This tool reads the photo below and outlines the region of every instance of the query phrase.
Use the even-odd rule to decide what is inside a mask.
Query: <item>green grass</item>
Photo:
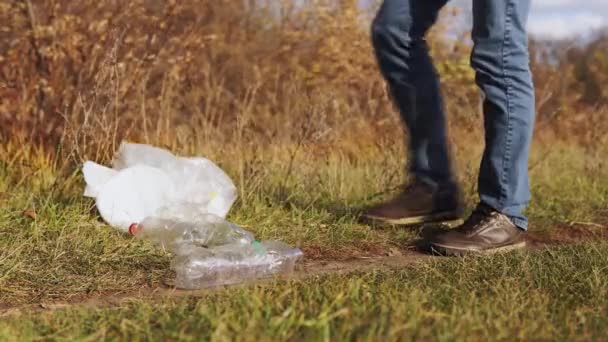
[[[229,336],[295,338],[332,338],[367,337],[460,339],[466,337],[504,339],[592,338],[601,336],[601,325],[607,323],[607,244],[599,242],[560,250],[482,259],[444,260],[392,272],[361,273],[350,276],[328,276],[232,289],[197,298],[156,302],[136,301],[118,308],[100,310],[77,308],[47,313],[28,313],[4,319],[0,326],[0,337],[19,340],[40,337],[73,339],[106,337],[163,339],[172,337]],[[0,164],[0,308],[45,302],[75,301],[90,295],[126,293],[145,287],[154,288],[171,279],[168,256],[150,245],[117,232],[99,220],[92,201],[81,196],[83,185],[81,177],[73,168],[64,168],[42,152],[8,147]],[[310,257],[331,259],[383,253],[391,248],[404,247],[419,235],[417,229],[376,229],[357,223],[357,209],[391,195],[385,190],[398,185],[403,173],[400,148],[371,148],[356,155],[334,151],[322,153],[305,147],[294,155],[279,148],[239,154],[202,149],[198,152],[218,162],[236,180],[241,197],[228,218],[254,232],[260,239],[279,239],[303,248]],[[590,152],[580,147],[556,144],[536,147],[532,157],[533,201],[529,211],[533,231],[551,231],[550,226],[579,222],[605,224],[608,216],[608,169],[601,164],[608,154],[600,149]],[[480,149],[455,150],[459,173],[469,207],[475,202],[475,177]],[[23,215],[29,209],[36,215]],[[293,168],[288,166],[293,156]]]
[[[197,297],[174,300],[166,298],[157,302],[133,301],[120,307],[103,309],[75,308],[43,313],[29,313],[7,318],[0,324],[0,338],[22,340],[38,338],[64,340],[80,339],[163,340],[239,339],[252,340],[292,339],[311,340],[387,339],[486,340],[603,340],[606,336],[605,328],[608,323],[608,244],[604,242],[534,252],[526,252],[482,258],[440,259],[401,270],[312,277],[301,281],[281,281],[224,290]]]

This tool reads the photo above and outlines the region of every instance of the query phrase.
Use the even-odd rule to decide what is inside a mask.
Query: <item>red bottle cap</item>
[[[141,231],[142,227],[140,225],[136,223],[133,223],[129,226],[128,230],[131,235],[135,235],[136,234],[140,231]]]

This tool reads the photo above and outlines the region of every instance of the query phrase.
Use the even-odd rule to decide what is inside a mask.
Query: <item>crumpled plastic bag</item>
[[[126,233],[132,224],[140,222],[145,218],[152,215],[160,208],[169,204],[181,203],[194,205],[209,213],[225,218],[236,198],[236,187],[225,172],[208,159],[199,157],[193,158],[179,157],[166,150],[148,145],[126,143],[122,144],[113,161],[113,169],[90,161],[84,162],[83,171],[86,184],[84,196],[96,198],[96,205],[101,216],[110,225]]]
[[[171,269],[176,273],[175,286],[184,289],[193,289],[238,283],[259,278],[265,278],[273,275],[291,273],[294,269],[296,262],[303,256],[301,251],[278,241],[256,241],[254,235],[240,227],[212,214],[206,213],[195,207],[181,206],[163,207],[153,216],[147,218],[142,222],[130,228],[129,232],[137,239],[146,240],[172,253]]]

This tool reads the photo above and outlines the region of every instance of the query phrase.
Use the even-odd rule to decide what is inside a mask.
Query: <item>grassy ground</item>
[[[359,273],[349,276],[333,275],[233,289],[196,298],[156,302],[138,301],[117,308],[100,310],[77,308],[44,313],[27,313],[6,318],[0,325],[0,336],[7,339],[116,337],[127,339],[159,339],[202,336],[221,337],[240,335],[254,340],[259,337],[310,338],[388,337],[393,338],[499,338],[540,339],[580,337],[590,339],[600,337],[608,316],[608,305],[605,299],[608,289],[608,245],[602,241],[585,245],[482,259],[442,260],[391,272]],[[44,152],[6,144],[0,169],[0,307],[6,308],[29,304],[77,301],[92,294],[125,293],[138,289],[158,287],[171,279],[168,256],[144,242],[134,240],[109,228],[97,217],[92,201],[81,197],[83,186],[79,173],[62,166]],[[237,181],[241,196],[229,219],[250,229],[261,239],[276,238],[302,247],[309,259],[347,259],[354,256],[385,255],[392,249],[406,248],[418,235],[418,229],[376,229],[357,223],[357,209],[390,195],[386,190],[398,184],[403,170],[400,148],[371,148],[355,157],[335,151],[316,156],[316,149],[302,148],[297,154],[290,148],[262,150],[240,159],[214,150],[193,151],[214,158]],[[533,152],[531,173],[535,200],[529,210],[533,234],[551,236],[553,226],[578,226],[591,231],[602,231],[606,222],[608,202],[608,170],[601,164],[608,154],[602,150],[555,144],[549,147],[538,144]],[[470,207],[475,201],[474,180],[479,149],[455,150],[459,173]]]
[[[109,309],[73,308],[51,312],[8,317],[0,325],[0,339],[19,340],[41,338],[63,340],[81,339],[92,340],[104,338],[131,340],[198,340],[210,338],[217,340],[236,338],[246,340],[294,339],[311,340],[381,339],[494,340],[598,340],[605,338],[605,327],[608,322],[608,267],[608,243],[597,243],[533,252],[526,252],[485,258],[443,259],[396,271],[321,276],[299,281],[282,281],[225,290],[198,297],[157,302],[133,301],[123,306]]]

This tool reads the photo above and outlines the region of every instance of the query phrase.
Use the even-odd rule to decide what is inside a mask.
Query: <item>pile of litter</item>
[[[176,287],[192,289],[236,283],[277,274],[292,272],[298,259],[302,256],[302,252],[279,241],[256,241],[254,235],[240,227],[224,220],[236,198],[236,188],[230,178],[214,163],[204,158],[186,158],[176,156],[166,150],[146,145],[124,143],[120,148],[110,168],[88,161],[84,163],[83,170],[86,183],[85,196],[95,198],[97,208],[102,218],[111,226],[124,232],[128,232],[139,239],[145,239],[171,252],[174,257],[170,266],[176,273]]]

